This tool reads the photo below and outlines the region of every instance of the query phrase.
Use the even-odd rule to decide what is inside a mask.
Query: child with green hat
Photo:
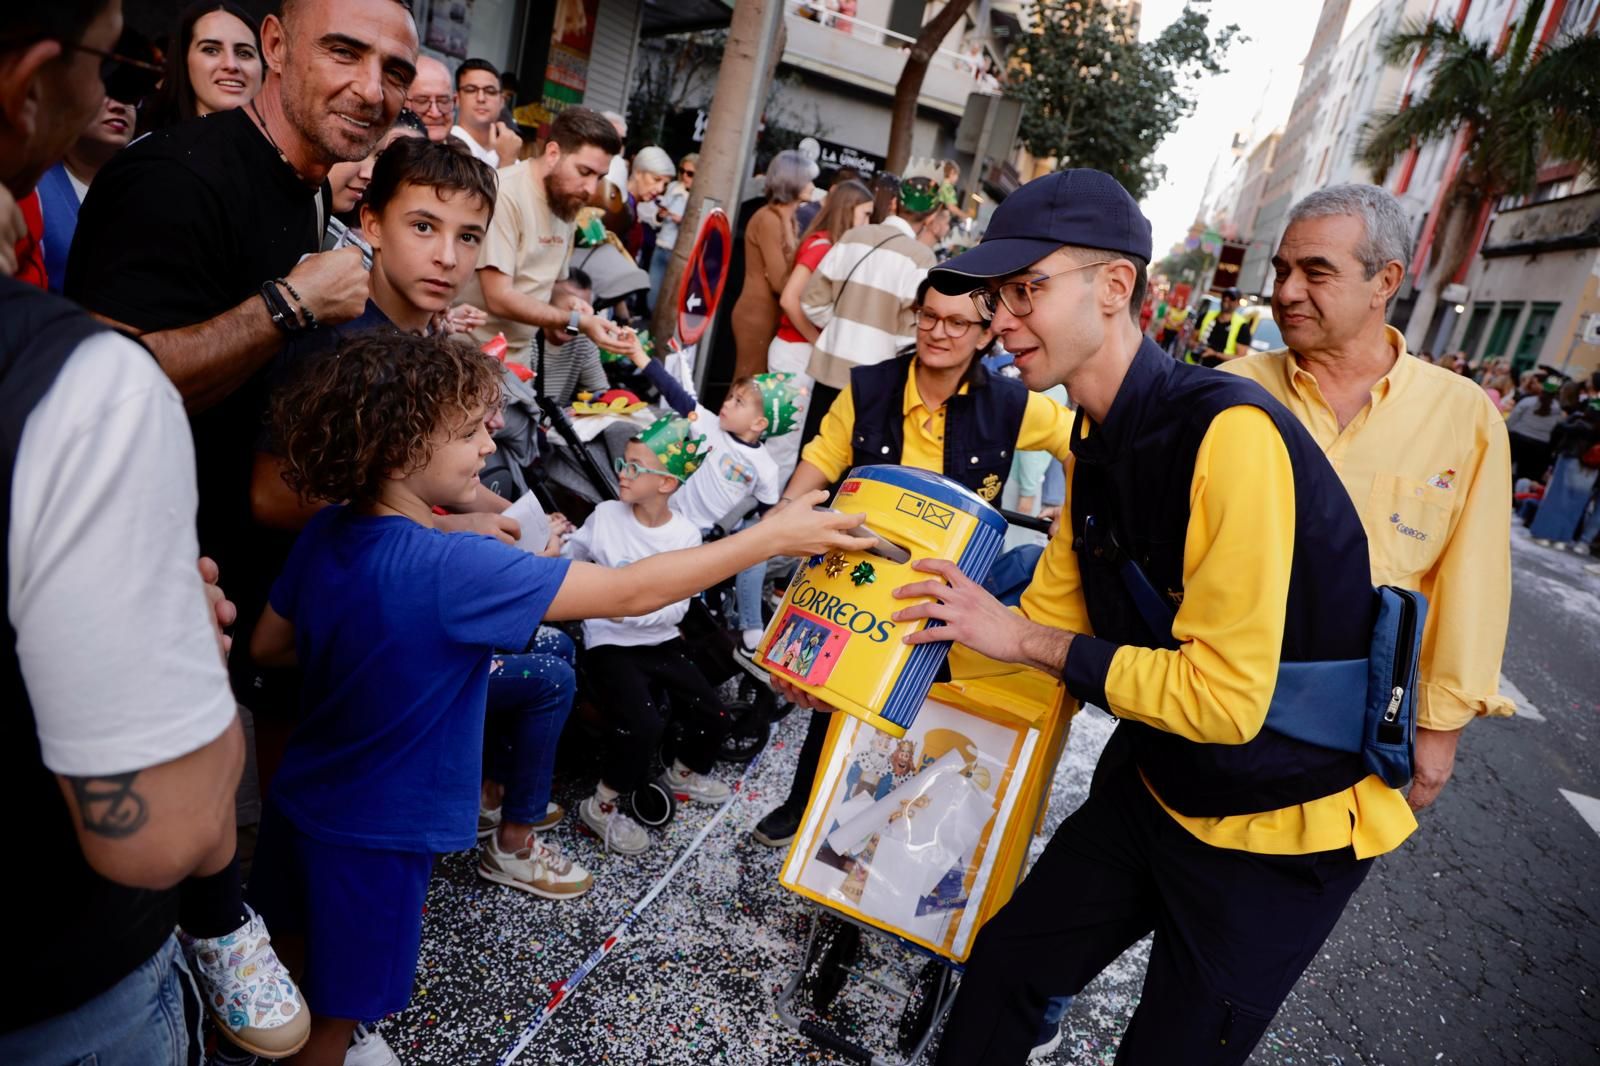
[[[799,402],[806,392],[794,373],[765,373],[736,379],[717,413],[701,405],[659,363],[646,355],[636,343],[625,354],[658,389],[669,406],[694,422],[696,430],[705,434],[709,458],[671,500],[671,509],[688,519],[703,535],[732,515],[742,519],[753,498],[757,516],[779,501],[783,482],[778,461],[765,442],[799,427]],[[752,653],[764,629],[760,605],[766,569],[764,564],[740,574],[737,582],[738,622],[745,650]],[[743,662],[753,668],[753,658]]]
[[[579,819],[615,852],[638,855],[650,847],[647,831],[620,809],[619,798],[647,784],[667,721],[660,694],[670,692],[684,731],[677,755],[661,783],[680,798],[714,804],[727,800],[729,787],[707,775],[732,721],[716,692],[688,657],[678,626],[689,606],[687,597],[649,614],[627,618],[595,618],[584,621],[585,657],[592,676],[605,679],[604,715],[610,730],[596,792],[579,804]],[[668,414],[630,440],[617,464],[620,499],[602,502],[566,544],[565,556],[611,567],[702,543],[700,530],[670,507],[670,502],[707,459],[706,440],[687,419]]]

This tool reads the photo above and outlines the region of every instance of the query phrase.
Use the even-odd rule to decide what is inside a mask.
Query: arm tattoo
[[[112,839],[121,839],[131,836],[144,826],[148,818],[147,806],[141,795],[132,788],[140,770],[113,775],[90,777],[66,777],[74,793],[84,828],[90,832]]]

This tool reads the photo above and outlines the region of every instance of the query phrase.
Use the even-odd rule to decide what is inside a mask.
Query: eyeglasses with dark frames
[[[983,324],[958,316],[941,316],[928,309],[924,308],[916,311],[916,325],[919,330],[931,333],[942,321],[947,336],[951,339],[960,339],[974,326]]]
[[[1000,284],[992,288],[975,289],[970,295],[980,316],[991,321],[999,305],[1003,305],[1016,318],[1026,317],[1033,311],[1032,298],[1035,288],[1052,279],[1092,267],[1106,264],[1112,260],[1103,260],[1078,265],[1052,274]]]

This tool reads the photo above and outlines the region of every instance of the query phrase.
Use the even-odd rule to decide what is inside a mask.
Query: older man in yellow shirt
[[[1514,705],[1497,693],[1510,601],[1509,525],[1511,486],[1508,434],[1499,412],[1472,381],[1409,356],[1401,333],[1385,324],[1385,310],[1409,263],[1409,225],[1392,195],[1373,185],[1340,185],[1314,192],[1294,206],[1273,262],[1276,280],[1271,307],[1289,348],[1226,363],[1223,369],[1257,381],[1298,418],[1321,447],[1356,505],[1368,537],[1373,581],[1420,591],[1430,602],[1423,640],[1414,780],[1407,798],[1414,811],[1432,803],[1451,775],[1461,730],[1473,717],[1511,715]]]

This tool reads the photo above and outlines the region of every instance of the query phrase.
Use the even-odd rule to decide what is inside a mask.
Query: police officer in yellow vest
[[[939,619],[908,641],[953,640],[952,673],[969,676],[982,656],[1059,675],[1071,695],[1117,716],[1123,759],[1107,758],[1088,800],[1065,820],[1009,903],[979,932],[937,1059],[944,1066],[1024,1062],[1049,999],[1075,994],[1134,942],[1155,932],[1143,994],[1118,1051],[1120,1066],[1243,1063],[1378,856],[1398,846],[1417,825],[1403,796],[1349,753],[1300,741],[1273,728],[1269,714],[1281,666],[1366,658],[1376,615],[1361,521],[1317,443],[1289,411],[1254,383],[1175,362],[1139,332],[1137,317],[1152,245],[1149,223],[1116,180],[1095,170],[1065,170],[1030,182],[999,206],[979,247],[933,269],[929,278],[944,292],[970,291],[1033,390],[1063,382],[1080,405],[1071,447],[1065,527],[1049,544],[1018,612],[1012,612],[946,562],[924,559],[915,565],[937,577],[895,591],[932,600],[898,610],[896,620]],[[1126,573],[1131,561],[1146,579],[1143,600]],[[1149,600],[1164,605],[1171,624],[1155,624]]]
[[[1241,297],[1238,287],[1229,287],[1222,295],[1219,309],[1210,311],[1203,317],[1195,335],[1198,342],[1198,348],[1189,361],[1208,366],[1215,366],[1240,354],[1248,354],[1254,321],[1238,310]]]

